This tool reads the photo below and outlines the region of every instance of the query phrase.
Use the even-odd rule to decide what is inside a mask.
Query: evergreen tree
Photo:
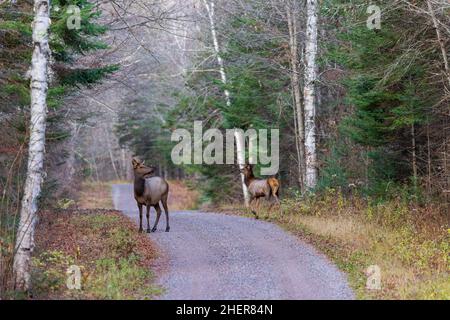
[[[355,142],[365,147],[370,161],[369,175],[370,189],[380,195],[386,193],[392,183],[406,183],[410,178],[417,179],[418,166],[425,166],[417,160],[418,146],[425,141],[421,130],[433,117],[431,106],[439,102],[442,96],[440,89],[426,79],[433,71],[433,61],[438,53],[430,50],[426,53],[421,50],[422,42],[429,35],[430,29],[417,30],[416,24],[411,24],[410,13],[401,6],[394,11],[384,10],[381,29],[369,29],[366,25],[367,15],[365,1],[328,1],[325,5],[328,14],[341,17],[338,22],[341,26],[337,35],[338,40],[327,56],[347,69],[348,73],[343,82],[346,89],[346,104],[355,111],[341,122],[341,131]],[[382,1],[379,5],[384,9],[390,8],[390,2]]]

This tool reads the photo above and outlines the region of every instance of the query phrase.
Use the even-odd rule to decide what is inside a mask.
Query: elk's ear
[[[132,165],[135,170],[139,165],[141,163],[139,159],[135,158],[132,158]]]

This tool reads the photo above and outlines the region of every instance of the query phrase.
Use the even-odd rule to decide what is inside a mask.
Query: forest
[[[173,162],[173,150],[179,142],[178,130],[194,135],[195,123],[222,135],[237,129],[269,132],[269,141],[277,131],[279,143],[264,150],[280,161],[278,171],[264,176],[267,163],[255,162],[254,176],[279,180],[279,205],[269,206],[257,202],[261,220],[277,225],[321,251],[348,277],[349,284],[357,299],[450,299],[449,251],[450,245],[450,1],[442,0],[96,0],[2,0],[0,10],[0,299],[59,298],[118,299],[143,297],[137,284],[134,294],[126,293],[136,278],[143,283],[155,282],[142,271],[154,253],[152,236],[138,235],[134,224],[113,210],[119,210],[110,194],[120,190],[113,185],[133,182],[133,156],[155,168],[155,174],[170,182],[169,210],[198,210],[254,218],[242,168],[249,159],[247,136],[236,140],[236,150],[245,152],[226,163]],[[98,240],[86,229],[100,230],[109,225],[112,247],[100,264],[82,252],[91,250],[58,238],[66,231],[75,239],[80,232],[94,244]],[[76,294],[65,288],[66,267],[80,261],[95,277],[86,276],[86,286]],[[382,288],[369,291],[367,282],[374,265],[381,270]],[[151,298],[162,293],[153,283],[144,293]],[[105,290],[108,281],[114,281],[115,292]],[[171,221],[171,234],[177,230],[177,219]],[[204,148],[213,140],[203,137]],[[134,262],[138,251],[143,260]]]

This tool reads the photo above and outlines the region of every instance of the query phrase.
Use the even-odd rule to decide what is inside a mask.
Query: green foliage
[[[170,132],[167,124],[165,127],[161,120],[154,117],[154,112],[148,107],[147,102],[143,99],[138,99],[131,102],[127,108],[122,109],[119,113],[118,123],[115,129],[119,137],[119,144],[127,146],[144,159],[148,159],[147,163],[151,165],[164,167],[169,170],[172,165],[170,159],[170,155],[172,144],[167,142],[170,141]],[[161,106],[163,109],[165,106]]]
[[[31,36],[32,32],[30,23],[29,25],[21,21],[0,21],[0,29],[4,31],[18,32],[19,33],[23,35],[30,36]]]
[[[111,251],[116,259],[118,259],[121,257],[127,257],[133,255],[136,245],[133,240],[132,231],[128,229],[118,229],[110,232],[110,239],[108,242],[108,246]]]
[[[0,236],[2,244],[13,242],[17,223],[19,203],[22,192],[26,165],[25,157],[29,131],[30,91],[29,71],[33,47],[32,42],[33,1],[3,1],[0,5],[0,112],[2,120],[1,137],[2,156],[0,168],[0,179],[3,194],[0,204]],[[52,165],[52,147],[69,137],[67,126],[67,115],[73,112],[67,112],[67,107],[64,103],[65,97],[81,86],[91,86],[116,70],[118,66],[100,65],[80,65],[79,56],[93,51],[106,48],[105,44],[97,40],[106,31],[106,27],[98,22],[101,11],[89,0],[52,0],[50,35],[49,39],[52,58],[49,65],[52,77],[47,96],[48,116],[46,136],[46,149],[50,156],[50,161],[46,161],[46,169]],[[0,285],[0,298],[2,297],[11,274],[12,250],[1,253],[0,259],[6,263],[0,264],[2,281]],[[81,9],[81,28],[71,30],[67,28],[68,9],[69,5],[78,5]],[[48,201],[54,196],[57,186],[55,180],[47,179],[41,192],[40,205],[54,204],[56,201]],[[56,279],[56,274],[47,276]],[[4,150],[8,151],[3,155]]]
[[[234,36],[221,40],[222,50],[221,54],[226,63],[227,85],[222,84],[218,73],[193,73],[186,81],[187,91],[175,93],[176,104],[166,116],[166,128],[185,128],[192,131],[194,121],[203,120],[204,131],[211,127],[217,128],[225,132],[225,129],[240,128],[246,130],[250,128],[257,129],[279,128],[282,133],[290,130],[292,115],[292,109],[282,101],[289,97],[289,77],[282,71],[274,67],[274,63],[287,64],[284,60],[280,62],[276,61],[283,52],[283,39],[276,39],[265,36],[262,19],[256,16],[230,17],[228,32]],[[182,167],[187,173],[196,177],[196,187],[201,193],[201,200],[206,203],[215,203],[235,199],[242,196],[237,166],[209,165],[192,165]],[[217,61],[213,59],[207,59],[209,64],[204,67],[217,68]],[[230,92],[231,103],[227,105],[224,93],[225,89]],[[134,121],[128,121],[130,134],[134,129]],[[144,141],[140,138],[139,143],[149,146],[151,139]],[[293,148],[289,141],[283,140],[287,148]],[[197,61],[204,61],[206,57],[200,54]],[[170,148],[165,150],[157,147],[163,153],[170,152]],[[133,150],[143,152],[145,148],[141,147]],[[281,113],[285,114],[284,118],[280,117]],[[131,136],[123,135],[123,139]],[[141,127],[146,125],[141,123]]]
[[[112,299],[116,300],[129,299],[133,299],[126,293],[138,290],[142,288],[142,284],[148,281],[151,274],[148,269],[138,265],[136,258],[131,257],[127,259],[101,259],[97,261],[96,271],[96,276],[89,281],[86,289],[99,299]],[[159,291],[157,290],[153,290],[153,295]]]
[[[57,0],[52,2],[52,8],[51,17],[53,22],[51,26],[51,41],[52,53],[57,61],[68,62],[73,61],[73,53],[85,53],[89,51],[97,50],[106,48],[105,44],[96,40],[96,37],[105,33],[107,29],[105,26],[95,23],[95,20],[100,17],[101,11],[92,3],[87,0]],[[70,6],[77,6],[80,10],[80,29],[75,28],[71,29],[67,28],[68,21],[71,16],[75,15],[75,11],[68,10]]]
[[[93,84],[98,82],[109,74],[113,73],[119,69],[119,65],[111,65],[106,67],[83,69],[71,70],[63,75],[62,75],[60,80],[63,85],[69,85],[80,84],[89,87]]]
[[[0,6],[0,42],[2,45],[2,50],[0,50],[0,64],[2,71],[0,74],[0,102],[0,112],[4,112],[11,113],[16,112],[18,106],[23,107],[29,104],[29,89],[28,82],[24,77],[31,60],[31,27],[32,17],[30,13],[32,9],[30,4],[22,4],[20,9],[12,7],[7,3],[2,3]]]
[[[348,173],[345,168],[342,164],[342,158],[349,150],[344,149],[342,145],[337,144],[334,140],[330,142],[331,147],[331,151],[328,157],[325,158],[323,170],[321,170],[320,177],[317,187],[317,190],[321,191],[330,188],[340,188],[344,189],[347,187],[349,179],[348,178]]]
[[[117,70],[118,66],[77,67],[76,56],[87,52],[106,48],[105,44],[97,40],[99,35],[103,34],[107,30],[105,26],[95,23],[101,13],[95,5],[87,0],[54,0],[52,4],[50,38],[50,45],[55,63],[52,69],[56,74],[59,81],[53,83],[48,92],[48,105],[50,109],[57,108],[62,102],[65,95],[70,92],[69,88],[79,85],[91,85],[99,81],[109,74]],[[25,109],[29,107],[29,85],[25,75],[31,61],[31,23],[33,18],[31,5],[26,4],[14,5],[2,4],[2,10],[0,16],[0,37],[6,45],[0,54],[0,62],[8,67],[6,74],[0,76],[0,99],[10,102],[1,104],[3,111],[14,112],[6,108],[14,108],[18,105]],[[80,8],[80,29],[68,29],[66,20],[75,13],[68,12],[68,7],[76,5]]]
[[[417,139],[422,126],[429,122],[432,117],[429,106],[438,103],[440,96],[439,89],[425,78],[433,66],[430,57],[414,47],[418,36],[417,31],[405,22],[408,13],[400,8],[396,9],[395,13],[383,12],[382,28],[378,30],[369,30],[366,26],[366,3],[362,1],[339,1],[329,0],[324,3],[324,11],[332,21],[341,25],[337,34],[338,44],[331,44],[326,57],[342,66],[348,71],[342,82],[346,89],[346,105],[354,111],[340,122],[340,132],[367,150],[366,155],[368,162],[367,176],[370,184],[365,186],[365,191],[372,195],[382,197],[389,196],[387,185],[408,184],[412,173],[412,159],[410,153],[413,138]],[[327,168],[323,169],[324,183],[330,184],[328,171],[336,170],[335,153],[330,160],[326,160]],[[388,6],[388,1],[382,1],[377,5]],[[337,143],[342,145],[348,143],[342,138]],[[348,157],[348,153],[339,155],[343,158]],[[415,132],[413,137],[411,131]]]
[[[73,264],[75,260],[61,251],[48,251],[41,253],[38,257],[34,257],[32,261],[33,271],[34,289],[37,293],[41,292],[45,292],[49,294],[55,293],[65,285],[67,277],[66,271],[69,266]]]

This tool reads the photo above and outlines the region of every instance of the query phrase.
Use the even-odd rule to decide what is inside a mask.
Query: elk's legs
[[[161,201],[163,205],[166,217],[166,230],[164,231],[168,232],[170,231],[169,218],[169,213],[167,203],[167,196],[165,196]]]
[[[280,205],[280,201],[277,195],[278,194],[273,194],[273,198],[275,199],[275,203],[279,205]]]
[[[254,215],[256,220],[257,218],[258,220],[258,216],[255,209],[254,208],[253,206],[252,208],[252,202],[253,204],[256,198],[255,197],[251,197],[249,204],[251,211]]]
[[[157,229],[157,225],[158,225],[161,214],[161,209],[159,205],[160,204],[157,204],[153,206],[155,209],[157,214],[155,223],[153,229],[150,231],[155,232]]]
[[[149,222],[150,216],[150,211],[151,207],[148,205],[146,206],[146,210],[147,226],[147,233],[150,233],[150,220]]]
[[[139,232],[142,232],[143,231],[142,224],[142,214],[143,216],[142,208],[142,204],[138,203],[139,214],[140,222],[139,227],[140,225],[139,230]]]

